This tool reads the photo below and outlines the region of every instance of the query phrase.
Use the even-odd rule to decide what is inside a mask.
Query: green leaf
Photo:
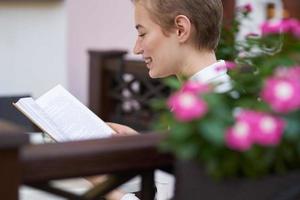
[[[167,78],[163,79],[163,83],[165,84],[172,89],[178,90],[181,86],[181,84],[179,80],[175,77],[169,77],[171,78]]]
[[[151,99],[151,100],[150,104],[153,109],[156,110],[167,109],[167,105],[166,104],[165,99]]]
[[[193,127],[190,126],[190,124],[184,123],[179,123],[174,122],[176,123],[171,124],[170,130],[171,134],[170,136],[173,140],[178,141],[180,142],[185,140],[189,138],[192,133],[193,135]]]
[[[300,116],[295,116],[295,118],[292,114],[291,116],[287,116],[284,118],[286,123],[285,129],[285,133],[284,136],[287,140],[292,141],[293,141],[300,138]]]
[[[204,119],[206,120],[202,120],[201,123],[198,124],[198,132],[208,141],[215,145],[216,145],[220,146],[224,144],[224,134],[226,129],[226,125],[221,121],[216,120],[212,119]]]
[[[190,144],[182,146],[177,147],[176,153],[179,158],[186,160],[194,159],[198,153],[199,149],[199,148],[196,144],[190,143]]]

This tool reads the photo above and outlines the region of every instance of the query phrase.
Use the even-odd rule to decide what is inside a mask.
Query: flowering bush
[[[300,41],[300,22],[294,19],[285,19],[276,23],[266,22],[261,26],[262,35],[250,34],[242,41],[235,41],[230,54],[225,44],[225,40],[221,41],[221,51],[226,58],[236,58],[233,60],[227,61],[225,65],[219,67],[226,67],[231,78],[231,89],[223,93],[217,93],[213,90],[218,84],[207,84],[198,82],[186,81],[181,85],[174,79],[165,80],[168,84],[177,91],[164,103],[155,105],[162,111],[159,120],[156,124],[158,128],[168,129],[170,133],[166,141],[162,144],[163,148],[172,151],[180,158],[196,160],[200,162],[210,174],[216,177],[255,177],[275,173],[282,173],[300,167],[300,67],[299,63]],[[245,18],[252,9],[249,5],[239,11]],[[239,22],[235,21],[234,26],[238,27]]]

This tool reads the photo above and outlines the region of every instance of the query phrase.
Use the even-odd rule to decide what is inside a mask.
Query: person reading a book
[[[219,87],[219,91],[225,91],[230,88],[229,79],[226,68],[219,68],[226,65],[223,60],[217,61],[215,53],[220,36],[223,13],[222,0],[131,0],[135,7],[135,24],[138,34],[135,45],[133,50],[135,54],[141,55],[147,66],[150,78],[163,78],[174,75],[178,77],[187,77],[191,80],[200,81],[208,83],[215,82],[222,83]],[[108,123],[118,134],[131,133],[137,133],[132,128],[123,125],[114,123]]]
[[[150,78],[162,78],[174,75],[178,77],[186,77],[192,80],[208,83],[216,82],[221,83],[217,88],[219,92],[225,91],[230,89],[229,77],[225,68],[219,68],[226,65],[224,61],[217,61],[215,53],[220,36],[223,13],[222,0],[132,0],[135,10],[135,24],[138,34],[134,48],[134,54],[141,55],[149,71]],[[117,134],[132,133],[136,133],[132,128],[123,125],[110,123],[111,128],[115,130]]]

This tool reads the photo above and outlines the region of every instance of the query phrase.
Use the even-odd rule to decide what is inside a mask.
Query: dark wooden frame
[[[5,199],[14,200],[18,200],[18,190],[20,185],[24,184],[55,194],[71,199],[97,199],[137,175],[141,175],[142,179],[142,199],[149,200],[154,198],[154,191],[153,187],[154,179],[154,170],[157,169],[171,170],[173,161],[172,155],[160,153],[157,148],[158,143],[163,139],[162,135],[156,134],[146,134],[122,137],[115,137],[104,139],[80,141],[76,142],[55,143],[39,145],[30,145],[28,142],[28,135],[20,133],[0,133],[0,154],[1,158],[0,173],[0,188],[1,198]],[[110,178],[105,182],[96,186],[80,196],[51,186],[48,181],[76,177],[81,177],[101,174],[111,174]]]
[[[282,0],[284,8],[288,13],[289,17],[296,18],[299,20],[300,19],[300,15],[299,11],[300,7],[300,1],[298,0]]]
[[[149,77],[147,69],[144,62],[135,60],[125,60],[126,51],[119,50],[109,51],[103,51],[91,50],[89,53],[90,63],[89,70],[89,108],[97,115],[105,121],[111,121],[127,125],[139,131],[149,130],[150,124],[154,114],[149,108],[151,98],[166,96],[165,92],[166,86],[161,84],[160,80],[154,80]],[[141,107],[139,110],[129,113],[125,113],[122,109],[122,104],[129,99],[120,93],[124,90],[131,91],[132,97]],[[131,88],[131,83],[138,82],[143,89],[140,92],[134,93]],[[127,82],[123,80],[123,74],[129,74],[133,76],[133,81]]]
[[[107,119],[112,106],[114,106],[112,102],[110,102],[106,95],[108,94],[109,87],[108,86],[108,81],[112,78],[112,74],[121,75],[125,71],[128,73],[136,74],[145,77],[145,79],[150,79],[148,76],[148,72],[144,62],[135,60],[125,60],[125,56],[128,52],[121,50],[101,51],[95,50],[91,50],[87,53],[89,53],[89,100],[89,106],[92,111],[103,119],[105,120]]]

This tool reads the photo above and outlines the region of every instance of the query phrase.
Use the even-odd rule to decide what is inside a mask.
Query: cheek
[[[145,52],[145,53],[149,53],[154,54],[152,53],[158,52],[162,49],[163,45],[163,43],[162,45],[163,40],[159,35],[153,34],[152,35],[148,35],[150,36],[144,40],[142,46],[143,44],[143,48]]]
[[[165,68],[164,70],[169,73],[169,75],[177,74],[178,71],[181,65],[182,55],[182,54],[175,49],[177,48],[176,46],[172,46],[166,45],[163,49],[162,47],[162,51],[160,55],[161,58]]]

